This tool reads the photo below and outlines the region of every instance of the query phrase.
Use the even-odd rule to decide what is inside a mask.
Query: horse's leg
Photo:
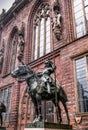
[[[64,107],[66,114],[67,118],[67,122],[68,126],[70,123],[70,119],[68,114],[68,110],[66,104],[67,103],[63,100],[61,100],[62,103]]]
[[[36,117],[37,119],[39,114],[38,110],[38,106],[37,101],[34,95],[31,95],[31,98],[34,105],[35,115],[34,119],[35,118],[34,120],[36,120]]]
[[[39,121],[43,120],[42,119],[41,108],[41,101],[37,103],[39,103],[38,105],[39,107],[38,106],[39,114]]]
[[[59,105],[58,103],[58,106],[55,106],[59,108],[57,108],[58,110],[57,109],[58,116],[57,114],[58,123],[61,124],[62,120],[61,113],[61,109]]]
[[[37,102],[38,108],[38,118],[40,122],[42,120],[41,107],[41,96],[37,94],[36,95]]]
[[[2,117],[2,113],[1,115],[1,127],[3,122]]]
[[[60,104],[56,104],[56,100],[53,100],[53,102],[56,108],[57,120],[60,125],[62,121],[61,113],[61,109],[59,105]]]
[[[35,113],[35,118],[38,118],[39,113],[38,110],[38,105],[34,103]]]

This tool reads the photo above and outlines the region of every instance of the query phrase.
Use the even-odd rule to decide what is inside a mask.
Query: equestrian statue
[[[61,86],[56,84],[54,79],[51,76],[52,72],[53,74],[56,68],[50,60],[46,60],[45,62],[45,66],[42,72],[37,72],[37,73],[33,71],[29,65],[25,65],[22,61],[21,65],[18,66],[11,74],[11,75],[13,78],[17,78],[21,80],[22,81],[26,81],[27,85],[27,89],[30,96],[34,105],[35,113],[35,117],[33,122],[41,121],[42,120],[41,107],[41,101],[46,101],[51,100],[57,109],[58,123],[61,124],[62,120],[61,114],[61,110],[59,104],[60,100],[61,101],[64,107],[66,113],[67,119],[67,124],[70,124],[70,118],[69,120],[68,110],[66,104],[67,100],[67,96],[65,92]]]

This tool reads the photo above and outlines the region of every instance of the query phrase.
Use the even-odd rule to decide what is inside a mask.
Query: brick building
[[[10,130],[14,129],[15,130],[23,130],[26,123],[33,121],[33,105],[31,101],[30,97],[27,92],[26,84],[25,82],[21,83],[11,77],[11,71],[19,65],[18,57],[19,53],[18,52],[19,49],[20,33],[22,37],[22,42],[24,42],[24,50],[21,55],[23,60],[25,64],[29,64],[33,70],[37,72],[42,70],[44,67],[44,61],[48,58],[54,62],[57,68],[56,71],[56,79],[59,84],[61,84],[67,95],[68,99],[67,105],[71,122],[71,125],[73,125],[74,130],[87,130],[88,128],[88,85],[88,33],[87,35],[88,29],[88,0],[15,0],[11,8],[6,12],[4,10],[0,16],[0,101],[2,101],[6,104],[7,112],[3,116],[3,121],[4,119],[3,125],[7,127]],[[50,113],[49,109],[53,107],[52,103],[48,102],[47,105],[47,120],[56,122],[55,112]],[[63,123],[66,123],[66,116],[62,105],[61,104]]]

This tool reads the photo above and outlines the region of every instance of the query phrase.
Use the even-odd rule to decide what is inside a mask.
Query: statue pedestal
[[[30,123],[26,124],[25,129],[23,130],[52,130],[50,129],[55,130],[72,130],[72,126],[70,125],[61,124],[61,125],[54,123],[42,122],[38,122],[36,123]]]
[[[0,130],[6,130],[6,127],[1,127],[0,125]]]

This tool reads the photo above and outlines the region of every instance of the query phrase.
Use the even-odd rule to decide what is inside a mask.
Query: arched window
[[[88,0],[74,0],[74,11],[75,21],[75,25],[76,37],[78,38],[86,34],[88,30]]]
[[[42,4],[37,11],[37,12],[34,18],[34,31],[33,40],[34,38],[33,43],[33,60],[35,60],[39,58],[40,57],[41,57],[50,52],[51,48],[50,45],[51,41],[50,36],[50,30],[51,26],[50,21],[51,23],[50,14],[50,9],[48,4]]]
[[[12,44],[11,53],[11,59],[10,63],[11,63],[10,69],[11,71],[14,70],[15,66],[16,55],[17,53],[17,48],[18,38],[18,34],[16,33],[13,38],[11,44]]]
[[[7,45],[5,57],[6,57],[6,59],[4,63],[4,65],[3,76],[4,76],[10,73],[15,67],[15,62],[17,53],[17,49],[18,37],[18,29],[15,27],[12,31],[10,35],[9,41]]]

